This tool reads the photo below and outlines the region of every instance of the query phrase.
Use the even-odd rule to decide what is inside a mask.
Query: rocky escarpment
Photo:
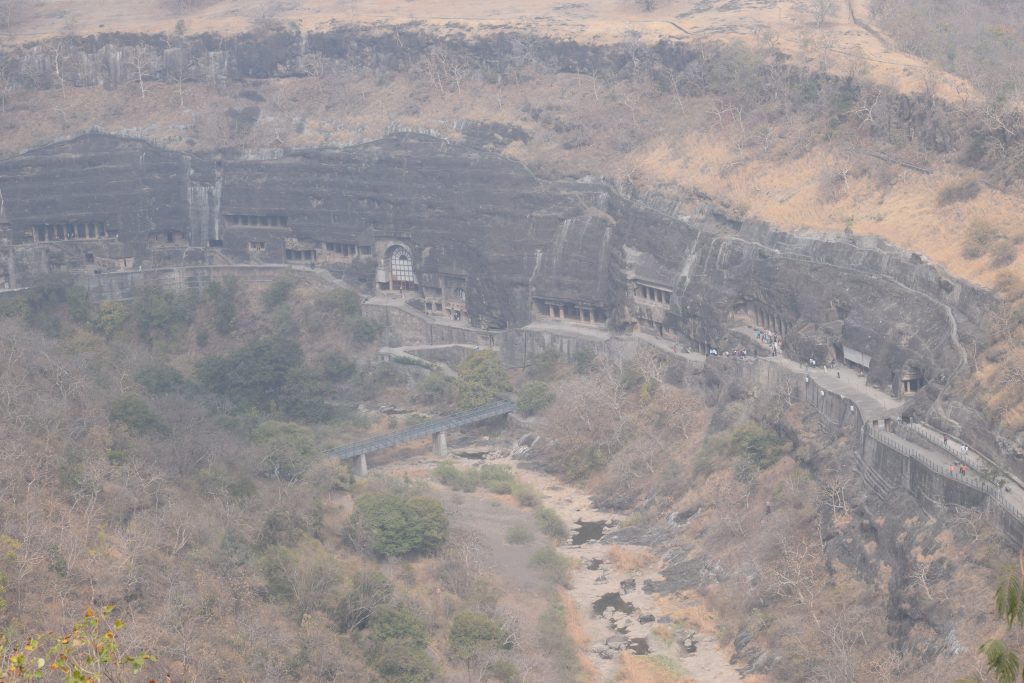
[[[901,393],[917,392],[910,410],[942,422],[942,428],[968,432],[993,452],[997,446],[982,435],[993,426],[942,389],[971,369],[964,346],[986,347],[982,319],[997,303],[991,294],[950,277],[920,255],[897,250],[879,239],[782,233],[761,222],[738,220],[701,198],[677,203],[627,196],[598,179],[546,180],[492,150],[424,135],[404,133],[344,149],[302,151],[258,156],[227,151],[207,156],[179,154],[139,141],[92,134],[29,152],[0,163],[0,190],[5,198],[8,279],[22,286],[52,270],[80,272],[226,259],[238,263],[323,262],[340,276],[382,286],[395,247],[407,250],[418,293],[462,291],[469,321],[481,328],[520,327],[536,319],[588,323],[621,332],[637,325],[703,351],[724,345],[732,326],[751,323],[779,334],[784,352],[793,358],[858,362],[872,384]]]

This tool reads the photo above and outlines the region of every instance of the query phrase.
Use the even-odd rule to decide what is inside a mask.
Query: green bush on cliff
[[[469,409],[485,405],[497,399],[502,393],[511,391],[511,383],[499,356],[495,351],[485,350],[475,352],[468,357],[457,367],[457,404],[460,409]]]

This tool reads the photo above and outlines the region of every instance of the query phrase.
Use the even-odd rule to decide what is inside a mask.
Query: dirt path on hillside
[[[634,671],[632,660],[644,660],[663,676],[652,680],[680,680],[701,683],[739,683],[741,677],[729,663],[729,656],[710,630],[698,628],[694,622],[713,622],[699,598],[692,596],[660,596],[641,590],[646,580],[661,581],[660,560],[643,546],[609,545],[594,540],[575,546],[567,538],[558,548],[574,562],[570,595],[576,611],[575,621],[581,626],[585,640],[583,655],[595,681],[647,682],[653,679]],[[514,521],[531,520],[530,511],[516,506],[510,496],[498,496],[482,490],[472,494],[455,494],[445,491],[445,498],[458,500],[460,509],[454,527],[472,529],[488,540],[489,565],[508,587],[523,591],[535,584],[526,563],[533,546],[506,547],[503,530]],[[521,480],[530,484],[540,493],[544,505],[556,511],[571,530],[579,521],[621,524],[622,516],[597,509],[586,493],[545,474],[517,468],[517,462],[508,457],[509,447],[496,447],[492,461],[512,466]],[[426,477],[440,460],[427,451],[421,455],[389,463],[375,471],[420,478]],[[595,609],[595,603],[603,599],[618,608]],[[630,663],[625,662],[624,653],[649,654],[659,657],[629,657]],[[459,467],[470,467],[474,461],[454,459]],[[695,614],[705,615],[705,619],[688,618]]]

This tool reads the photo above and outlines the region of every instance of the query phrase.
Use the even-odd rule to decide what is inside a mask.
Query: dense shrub
[[[450,658],[461,661],[467,661],[483,653],[500,648],[507,648],[511,646],[503,629],[486,615],[478,612],[459,612],[453,617],[450,628],[448,654]]]
[[[223,335],[229,334],[234,327],[237,314],[237,297],[239,289],[239,281],[233,276],[228,276],[221,282],[213,282],[208,286],[206,294],[212,306],[212,313],[216,330]]]
[[[517,484],[515,475],[508,466],[489,464],[484,464],[477,468],[469,468],[461,469],[456,467],[451,463],[440,463],[435,469],[435,475],[441,483],[455,490],[466,492],[472,492],[482,485],[493,493],[506,494],[512,493]]]
[[[511,544],[516,545],[522,545],[531,543],[535,537],[533,532],[528,525],[521,522],[517,522],[510,526],[506,533],[506,541]]]
[[[270,284],[263,292],[261,297],[264,307],[269,310],[274,308],[286,302],[290,297],[297,284],[294,278],[290,276],[284,276],[274,279]]]
[[[573,362],[576,372],[580,374],[584,374],[593,368],[596,358],[596,354],[590,347],[582,347],[577,350],[573,356]]]
[[[971,259],[976,259],[984,255],[999,238],[1000,236],[996,229],[987,221],[978,219],[973,221],[967,232],[964,244],[962,248],[962,254],[964,258]]]
[[[224,355],[207,356],[196,364],[196,375],[201,386],[207,391],[225,396],[241,407],[272,408],[278,393],[288,381],[293,371],[302,365],[304,356],[298,343],[283,336],[277,336],[253,341],[239,349]]]
[[[531,381],[524,384],[521,388],[518,394],[517,409],[522,415],[530,416],[542,411],[550,405],[555,398],[555,394],[546,383],[539,381]]]
[[[778,435],[767,430],[757,423],[749,422],[734,430],[727,444],[728,454],[737,460],[737,473],[742,478],[752,478],[758,471],[766,469],[772,465],[785,455],[789,443]]]
[[[547,379],[554,375],[563,359],[563,355],[559,349],[554,347],[549,346],[541,352],[531,356],[529,364],[527,368],[527,375],[533,379]]]
[[[95,332],[102,335],[109,340],[123,328],[128,316],[128,311],[124,304],[120,302],[103,301],[99,304],[90,325]]]
[[[351,378],[354,374],[356,370],[356,363],[352,360],[340,352],[329,352],[323,356],[320,363],[323,376],[327,379],[334,382],[342,382]]]
[[[563,539],[567,537],[569,532],[567,527],[557,512],[549,508],[543,507],[538,507],[535,511],[535,517],[542,532],[551,537],[557,539]]]
[[[340,317],[345,318],[359,316],[361,311],[359,295],[355,291],[344,289],[333,289],[317,295],[314,301],[314,306],[317,310]]]
[[[353,577],[352,587],[339,603],[334,615],[334,620],[339,629],[343,632],[364,628],[377,609],[390,601],[395,588],[383,573],[375,570],[356,572]]]
[[[1002,238],[993,242],[989,250],[990,256],[990,266],[993,268],[1001,268],[1009,265],[1015,261],[1017,256],[1017,247],[1012,240],[1006,238]]]
[[[436,500],[423,496],[407,498],[397,494],[378,492],[367,492],[357,498],[354,509],[347,526],[348,535],[357,546],[365,548],[380,556],[389,557],[398,557],[435,552],[446,542],[448,534],[448,522],[443,506]]]
[[[425,647],[428,642],[428,628],[426,623],[413,611],[407,605],[389,604],[377,608],[369,620],[369,626],[376,641],[395,641],[400,640],[408,642],[419,647]]]
[[[529,566],[540,570],[550,582],[568,588],[570,575],[570,563],[568,559],[558,552],[556,548],[550,545],[545,545],[532,555],[529,562]]]
[[[193,321],[196,303],[189,297],[175,294],[154,288],[146,288],[134,300],[132,314],[140,337],[148,342],[158,337],[172,335],[182,328],[189,326]]]
[[[273,546],[295,546],[304,534],[309,531],[309,525],[307,520],[293,510],[283,507],[279,507],[272,510],[266,517],[257,537],[257,547],[266,548]]]
[[[307,369],[297,369],[290,372],[284,383],[278,390],[274,398],[274,403],[278,411],[288,418],[308,422],[326,422],[336,416],[336,411],[327,401],[330,390],[328,385],[320,375]]]
[[[541,499],[540,495],[532,486],[519,482],[515,482],[512,487],[512,494],[519,504],[528,507],[532,507],[538,505]]]
[[[940,190],[937,202],[939,206],[946,206],[952,204],[971,200],[980,193],[981,187],[979,183],[972,179],[947,185]]]
[[[420,381],[416,388],[416,399],[432,406],[443,406],[448,404],[452,401],[455,391],[454,380],[441,372],[435,371]]]
[[[603,468],[611,459],[611,454],[606,447],[595,445],[591,445],[573,450],[564,454],[559,464],[563,474],[572,480],[580,480],[588,477],[595,472]]]
[[[152,394],[166,394],[184,391],[190,385],[179,370],[163,363],[145,366],[138,371],[135,376],[136,381],[148,392]]]
[[[351,322],[348,327],[348,331],[353,341],[357,344],[364,346],[371,344],[377,339],[381,328],[376,324],[364,318],[360,318]]]
[[[436,478],[444,485],[455,490],[469,493],[475,491],[479,485],[480,481],[479,475],[473,468],[461,469],[456,467],[450,463],[441,463],[436,466],[434,473]]]
[[[252,434],[253,441],[263,453],[263,458],[257,465],[257,470],[262,476],[290,480],[299,479],[319,456],[313,435],[309,428],[297,424],[268,421],[259,425]]]
[[[493,351],[476,351],[460,364],[457,369],[457,401],[459,409],[467,409],[481,406],[493,401],[502,393],[510,391],[511,387],[507,373],[498,354]]]
[[[139,435],[153,434],[160,435],[169,435],[169,430],[141,397],[133,394],[123,394],[112,401],[108,410],[109,419],[113,422],[119,422],[123,424],[133,433]]]
[[[406,641],[395,641],[388,643],[388,647],[376,648],[371,658],[374,667],[385,683],[426,683],[435,679],[439,672],[438,666],[426,649]]]
[[[20,308],[28,324],[50,336],[60,336],[62,332],[61,316],[65,314],[74,321],[83,322],[88,319],[89,313],[88,294],[86,290],[73,284],[71,277],[64,275],[52,275],[35,285],[24,294],[23,304]]]

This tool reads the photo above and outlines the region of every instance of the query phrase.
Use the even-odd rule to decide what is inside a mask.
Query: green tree
[[[542,411],[552,403],[555,397],[554,393],[546,383],[539,381],[531,381],[524,384],[518,392],[517,409],[521,414],[528,416],[533,415]]]
[[[457,404],[460,409],[467,409],[481,406],[495,400],[501,393],[511,391],[511,385],[508,375],[497,352],[486,349],[486,351],[476,351],[459,364],[457,371]]]
[[[437,664],[425,649],[407,641],[393,641],[385,648],[381,648],[373,659],[373,666],[386,683],[427,683],[435,679],[439,672]]]
[[[290,379],[292,372],[303,364],[304,356],[301,348],[297,342],[284,336],[276,336],[256,340],[229,354],[208,356],[196,364],[196,375],[200,385],[207,391],[229,397],[237,406],[270,409],[274,407],[278,393]]]
[[[313,433],[309,428],[296,424],[269,420],[260,424],[252,433],[252,439],[264,456],[257,465],[257,470],[262,476],[290,480],[300,479],[320,454],[316,450]]]
[[[95,316],[91,323],[93,330],[107,339],[111,339],[113,335],[123,328],[128,316],[128,312],[124,304],[120,302],[115,302],[105,301],[100,303]]]
[[[357,546],[365,547],[378,555],[386,557],[400,557],[436,551],[445,543],[448,533],[448,523],[443,506],[436,500],[423,496],[405,497],[394,493],[378,492],[367,492],[357,498],[348,525],[349,536]]]
[[[194,304],[188,297],[175,295],[153,287],[147,287],[134,301],[132,314],[141,338],[151,342],[155,337],[172,335],[180,328],[190,325],[194,317]]]
[[[369,625],[375,641],[385,643],[389,641],[403,640],[411,643],[419,647],[426,647],[429,633],[427,625],[409,606],[398,604],[388,604],[378,608],[370,618]]]
[[[474,658],[483,652],[508,646],[506,634],[502,628],[486,615],[478,612],[467,611],[458,613],[453,617],[449,633],[449,643],[448,654],[451,659],[465,662]]]
[[[754,422],[748,422],[734,430],[728,444],[729,454],[733,457],[738,459],[737,472],[741,478],[749,479],[755,475],[757,471],[767,469],[785,455],[788,444],[785,440]]]

